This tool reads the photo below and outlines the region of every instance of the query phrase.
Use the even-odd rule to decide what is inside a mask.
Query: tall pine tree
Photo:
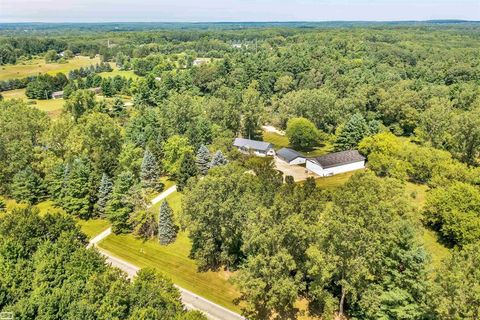
[[[102,177],[98,191],[98,198],[97,202],[95,206],[95,211],[100,217],[104,217],[105,211],[105,209],[107,205],[107,203],[110,198],[113,187],[113,184],[106,173],[103,173]]]
[[[112,108],[111,115],[115,117],[122,117],[126,115],[125,105],[121,98],[117,97],[116,97],[113,103]]]
[[[210,164],[210,167],[222,166],[227,164],[228,162],[228,161],[220,150],[218,150],[214,155]]]
[[[335,142],[335,150],[341,151],[355,149],[360,141],[365,137],[372,135],[378,132],[379,128],[379,124],[375,120],[368,122],[366,120],[361,114],[358,113],[353,115],[345,125],[341,128],[339,133]]]
[[[176,226],[173,222],[173,211],[166,201],[163,201],[162,205],[161,205],[159,214],[158,223],[158,236],[160,244],[167,245],[174,242],[176,238],[177,230]]]
[[[206,175],[210,166],[211,159],[211,155],[208,149],[205,145],[201,145],[197,153],[196,158],[196,163],[198,171],[201,175]]]
[[[74,214],[84,219],[87,219],[91,217],[93,209],[92,194],[95,190],[92,193],[93,180],[91,164],[87,159],[75,159],[71,165],[65,168],[64,186],[62,192],[62,197],[59,204],[69,213]]]
[[[29,203],[34,204],[40,200],[44,194],[43,182],[40,176],[36,173],[29,166],[27,168],[21,171],[14,175],[11,188],[11,192],[13,197],[16,201]]]
[[[181,161],[179,170],[177,174],[176,175],[177,187],[179,191],[183,190],[183,189],[186,185],[188,179],[197,175],[197,168],[195,160],[191,152],[186,152]]]
[[[108,202],[104,213],[112,224],[112,231],[115,233],[123,233],[131,231],[130,215],[135,210],[135,204],[132,202],[130,197],[131,191],[135,184],[135,177],[131,172],[126,171],[119,174],[114,184],[110,200]]]
[[[159,171],[158,167],[157,162],[153,153],[147,148],[144,153],[144,155],[141,167],[141,178],[143,186],[153,188],[157,186],[159,177]]]

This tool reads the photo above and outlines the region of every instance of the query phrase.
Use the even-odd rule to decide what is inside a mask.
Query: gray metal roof
[[[266,151],[274,147],[271,143],[260,141],[246,139],[240,138],[236,138],[233,144],[235,147],[247,149],[251,149],[261,151]]]
[[[347,150],[349,151],[344,151],[332,153],[314,158],[308,159],[315,162],[319,164],[324,169],[338,166],[357,162],[366,160],[357,150]]]
[[[289,162],[299,157],[303,157],[302,158],[304,157],[296,151],[292,149],[288,148],[282,148],[276,152],[277,156],[278,156],[288,162]]]

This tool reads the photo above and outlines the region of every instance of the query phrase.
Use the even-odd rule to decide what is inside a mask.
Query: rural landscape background
[[[0,316],[12,319],[479,319],[480,305],[480,22],[448,20],[361,22],[290,22],[0,23]],[[323,176],[309,169],[305,162],[356,149],[367,161],[364,169]],[[263,156],[256,148],[237,148],[233,140],[240,137],[271,146],[275,156]],[[284,148],[292,149],[304,162],[292,165],[279,156]]]

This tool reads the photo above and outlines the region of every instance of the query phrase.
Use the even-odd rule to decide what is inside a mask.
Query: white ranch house
[[[306,168],[310,171],[322,177],[331,176],[337,174],[360,169],[365,168],[365,158],[356,150],[348,150],[329,154],[314,158],[310,158],[306,160]]]
[[[257,156],[275,156],[275,151],[272,144],[266,142],[260,141],[241,138],[236,138],[233,144],[240,152],[249,154],[251,153]]]
[[[296,151],[292,149],[288,148],[283,148],[279,150],[276,153],[277,158],[289,164],[290,165],[294,165],[305,164],[306,160],[306,158]]]

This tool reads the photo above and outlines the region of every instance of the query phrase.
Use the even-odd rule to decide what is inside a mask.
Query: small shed
[[[276,156],[281,160],[291,165],[294,165],[303,164],[306,162],[306,158],[296,151],[292,149],[288,148],[282,148],[276,152]]]
[[[349,150],[328,154],[314,158],[310,158],[306,160],[306,168],[310,171],[322,177],[326,176],[330,176],[341,173],[360,169],[365,168],[365,157],[360,154],[357,150]]]

